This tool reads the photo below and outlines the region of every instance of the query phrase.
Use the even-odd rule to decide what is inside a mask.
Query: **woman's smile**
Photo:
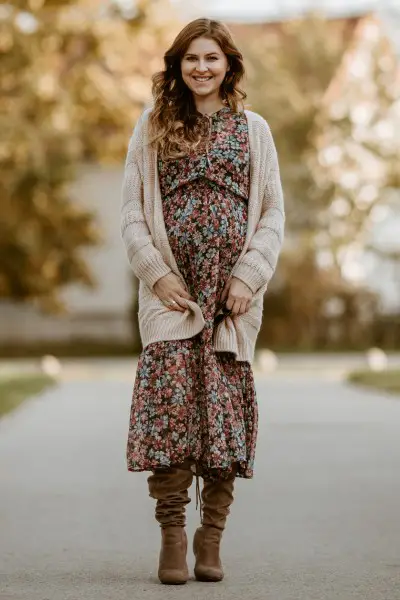
[[[203,83],[210,81],[212,78],[212,76],[203,76],[193,75],[192,77],[196,82]]]

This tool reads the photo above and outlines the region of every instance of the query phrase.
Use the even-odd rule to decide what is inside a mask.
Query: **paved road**
[[[367,368],[366,353],[330,353],[278,354],[277,373],[286,376],[294,374],[308,377],[312,374],[320,377],[343,378],[349,370]],[[119,357],[107,358],[60,358],[61,372],[60,376],[63,381],[92,379],[106,381],[121,381],[132,382],[133,372],[137,363],[137,358],[127,357]],[[30,359],[0,359],[0,376],[39,371],[41,362],[39,358]],[[400,352],[390,353],[387,357],[389,367],[400,368]],[[256,360],[253,368],[258,375],[263,375],[263,368]],[[260,352],[256,351],[256,359],[260,357]]]
[[[221,584],[203,584],[193,581],[181,588],[159,586],[156,577],[159,531],[153,519],[153,501],[147,498],[146,476],[126,473],[124,455],[131,386],[126,381],[68,382],[31,401],[0,423],[0,600],[187,600],[192,599],[229,600],[400,600],[400,401],[384,395],[356,390],[333,380],[281,375],[256,381],[260,406],[260,433],[255,480],[237,483],[237,498],[224,540],[223,554],[227,577]],[[189,533],[194,532],[198,519],[193,503],[189,508]]]

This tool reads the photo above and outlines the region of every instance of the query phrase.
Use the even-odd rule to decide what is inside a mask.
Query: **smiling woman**
[[[132,267],[139,279],[139,325],[143,344],[134,384],[127,448],[128,470],[153,472],[148,479],[150,496],[157,500],[155,516],[163,531],[158,575],[162,583],[184,584],[189,578],[186,556],[185,510],[194,473],[205,481],[202,493],[202,525],[196,531],[193,542],[196,579],[203,581],[220,581],[224,576],[219,555],[220,541],[230,509],[236,477],[253,478],[258,416],[254,378],[251,366],[256,338],[261,324],[263,295],[276,267],[283,236],[284,211],[277,156],[270,129],[262,117],[243,108],[245,93],[238,88],[244,74],[243,60],[225,24],[201,18],[185,26],[164,56],[165,69],[153,76],[154,107],[143,114],[130,140],[123,191],[121,230]]]

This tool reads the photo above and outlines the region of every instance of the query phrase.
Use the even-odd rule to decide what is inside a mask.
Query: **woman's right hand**
[[[178,276],[171,272],[161,278],[154,284],[153,289],[159,298],[163,303],[167,303],[173,301],[177,303],[166,308],[183,312],[187,309],[187,304],[184,299],[186,299],[194,301],[194,299],[189,293],[187,288],[182,283]]]

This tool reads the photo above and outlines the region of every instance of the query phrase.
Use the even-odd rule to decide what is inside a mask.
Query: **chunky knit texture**
[[[131,267],[139,281],[139,327],[143,348],[152,342],[191,338],[200,332],[205,324],[201,309],[194,301],[187,301],[187,309],[184,313],[167,309],[152,289],[154,284],[162,277],[172,271],[183,281],[169,244],[163,219],[162,201],[157,170],[157,152],[148,144],[148,118],[151,108],[142,113],[135,127],[129,143],[122,194],[121,221],[121,233]],[[261,324],[263,313],[263,297],[275,270],[283,239],[284,225],[284,206],[277,154],[269,126],[261,116],[251,111],[245,111],[249,129],[250,153],[250,188],[247,231],[245,244],[231,274],[246,283],[254,294],[249,311],[244,314],[225,318],[214,330],[214,351],[226,351],[235,353],[237,361],[253,361],[256,340]]]

